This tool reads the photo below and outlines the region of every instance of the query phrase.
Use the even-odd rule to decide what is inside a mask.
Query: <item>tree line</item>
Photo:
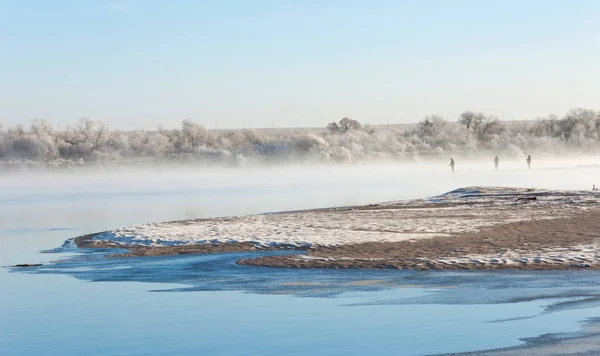
[[[308,161],[355,162],[389,159],[413,159],[453,155],[474,156],[486,151],[500,153],[506,156],[517,156],[535,152],[557,153],[575,150],[587,151],[600,147],[600,111],[576,108],[559,118],[555,115],[522,122],[502,122],[497,117],[480,112],[464,111],[455,122],[449,122],[436,115],[424,117],[413,130],[387,129],[374,129],[348,117],[330,123],[321,131],[302,130],[294,132],[265,132],[258,130],[211,131],[191,120],[183,120],[179,128],[171,129],[161,128],[151,132],[140,130],[125,132],[113,130],[103,122],[83,118],[65,130],[58,130],[48,121],[34,118],[27,127],[22,125],[10,126],[0,125],[0,162],[37,162],[59,164],[82,164],[94,162],[113,162],[151,160],[187,160],[220,163],[237,164],[249,161],[288,161],[292,159]]]

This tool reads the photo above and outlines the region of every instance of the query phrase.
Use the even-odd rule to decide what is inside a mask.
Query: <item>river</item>
[[[245,254],[117,259],[106,259],[103,251],[80,251],[70,246],[60,248],[64,241],[74,236],[138,223],[357,204],[430,196],[468,185],[492,185],[563,189],[589,189],[600,174],[600,166],[563,161],[545,163],[532,170],[523,169],[518,162],[508,164],[498,173],[480,163],[458,168],[455,174],[432,164],[351,166],[294,166],[263,168],[125,168],[5,174],[0,184],[0,266],[44,262],[43,267],[26,269],[0,268],[0,355],[284,355],[424,355],[483,350],[524,345],[523,339],[548,334],[563,336],[578,332],[587,319],[600,316],[598,272],[434,272],[331,270],[294,270],[237,266],[234,261]]]

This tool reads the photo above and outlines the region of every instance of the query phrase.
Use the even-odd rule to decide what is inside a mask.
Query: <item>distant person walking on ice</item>
[[[529,170],[531,167],[531,157],[532,156],[528,155],[527,160],[526,159],[528,166]]]
[[[450,162],[449,166],[450,166],[453,173],[454,173],[455,165],[455,163],[453,159],[451,157]]]
[[[499,159],[498,156],[495,156],[494,161],[495,165],[495,169],[498,170]]]

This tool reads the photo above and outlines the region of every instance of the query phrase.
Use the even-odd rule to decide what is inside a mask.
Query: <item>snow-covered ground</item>
[[[592,244],[578,245],[567,248],[560,248],[554,247],[541,249],[533,253],[529,251],[523,251],[519,249],[508,250],[500,254],[472,255],[459,258],[443,258],[436,261],[437,263],[446,264],[478,264],[503,265],[526,264],[538,263],[559,265],[567,263],[574,263],[581,267],[590,267],[590,265],[599,261],[600,243],[594,243]]]
[[[389,242],[421,239],[479,230],[484,227],[513,222],[561,218],[596,205],[600,207],[600,196],[599,192],[562,191],[485,187],[472,187],[456,190],[433,198],[391,202],[365,206],[231,217],[142,224],[114,230],[97,235],[93,239],[114,242],[121,245],[168,246],[209,243],[248,242],[263,246],[335,246],[371,242]],[[535,196],[536,200],[517,199],[526,196]],[[485,255],[472,258],[485,258]]]

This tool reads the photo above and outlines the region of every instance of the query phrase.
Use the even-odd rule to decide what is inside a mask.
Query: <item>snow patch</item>
[[[117,229],[95,236],[96,240],[116,242],[121,245],[170,246],[193,244],[208,244],[246,242],[261,246],[272,246],[308,248],[314,246],[334,246],[372,242],[392,242],[437,237],[475,231],[495,225],[513,222],[559,218],[598,205],[600,195],[596,192],[572,192],[492,187],[469,187],[452,191],[433,198],[393,202],[340,209],[327,209],[263,214],[257,215],[143,224]],[[507,263],[508,256],[470,256],[479,263]],[[516,198],[524,196],[535,196],[537,200],[520,200]],[[564,257],[540,255],[539,258],[550,260]],[[520,263],[533,263],[534,256],[530,256]],[[586,257],[582,263],[590,260]]]

